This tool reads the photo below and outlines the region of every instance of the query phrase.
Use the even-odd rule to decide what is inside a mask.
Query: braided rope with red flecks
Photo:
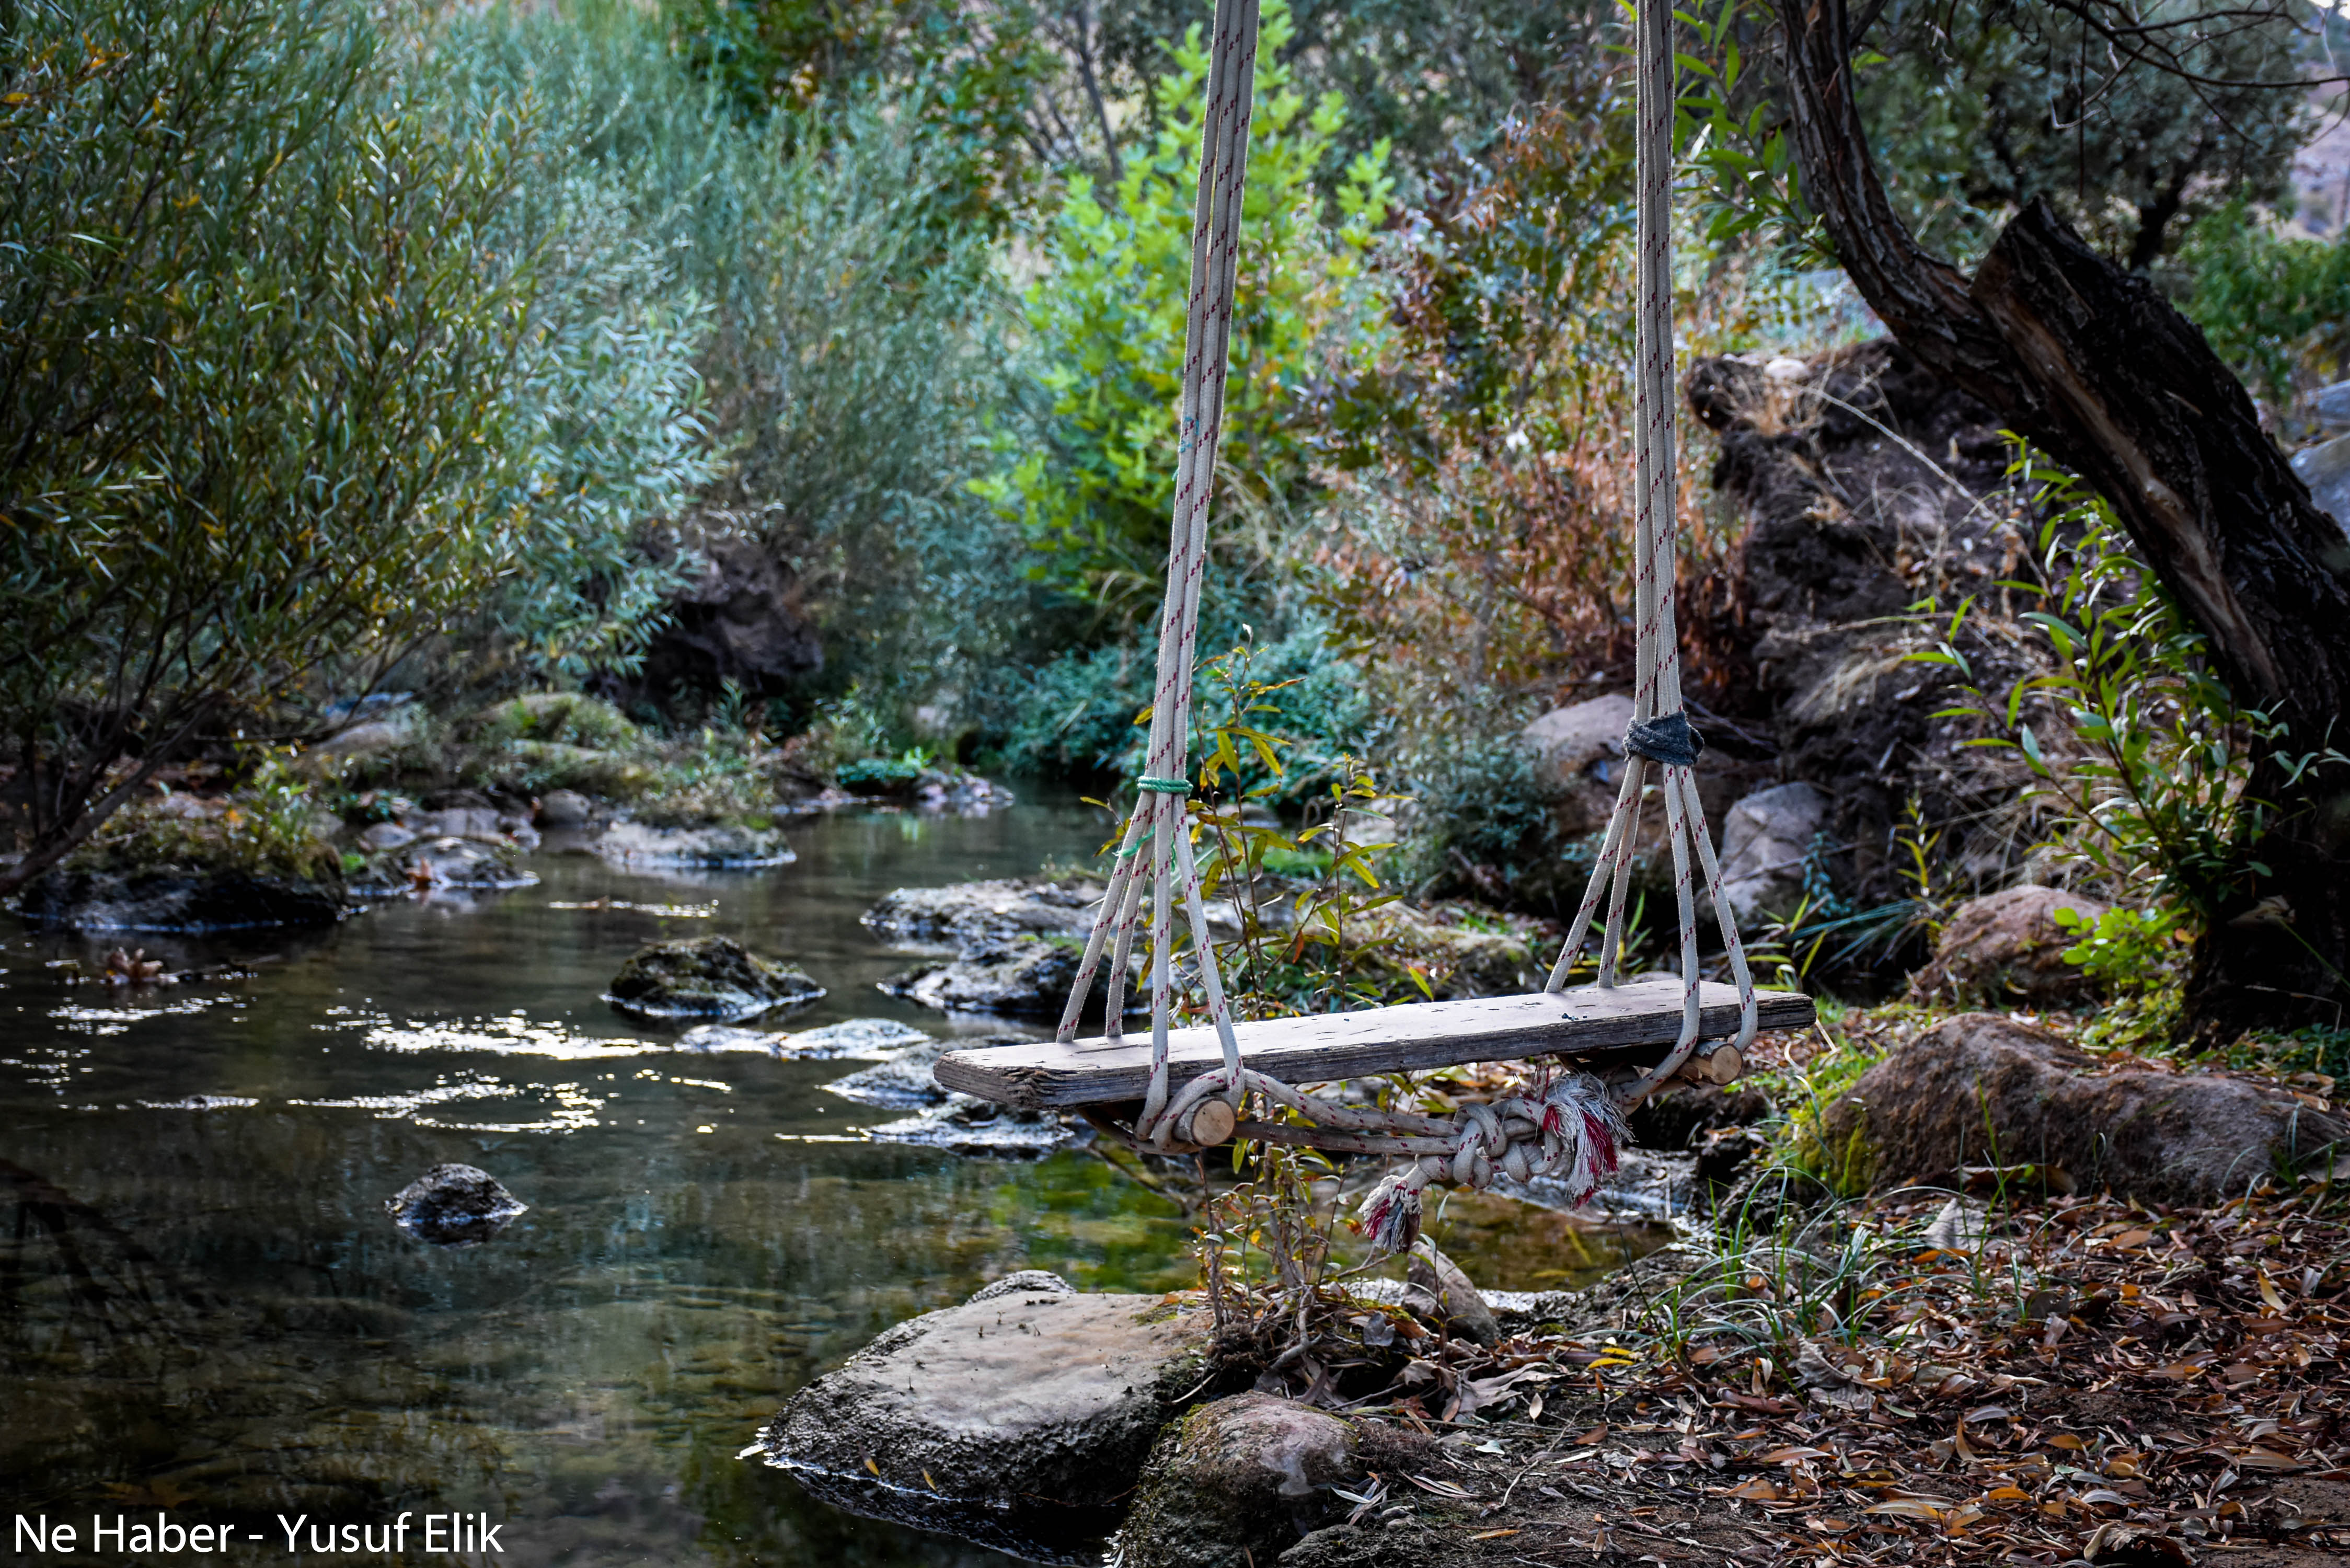
[[[1657,763],[1676,877],[1685,988],[1682,1026],[1673,1050],[1649,1072],[1612,1090],[1586,1074],[1542,1075],[1526,1091],[1442,1117],[1351,1106],[1298,1090],[1242,1064],[1206,919],[1189,829],[1187,752],[1198,617],[1233,315],[1257,37],[1258,0],[1216,0],[1192,243],[1174,504],[1146,771],[1056,1034],[1074,1043],[1085,1001],[1108,957],[1104,1049],[1122,1044],[1126,978],[1149,888],[1151,1069],[1131,1138],[1160,1151],[1191,1150],[1191,1116],[1211,1098],[1240,1111],[1250,1095],[1293,1113],[1297,1122],[1239,1121],[1234,1136],[1405,1158],[1365,1199],[1361,1219],[1376,1248],[1401,1251],[1417,1237],[1424,1188],[1440,1179],[1482,1188],[1500,1174],[1561,1180],[1570,1202],[1583,1202],[1614,1169],[1627,1135],[1622,1115],[1681,1069],[1698,1043],[1700,1011],[1693,870],[1701,869],[1724,936],[1741,1001],[1740,1048],[1751,1042],[1757,1014],[1753,985],[1726,898],[1694,783],[1695,738],[1683,717],[1673,605],[1676,493],[1669,192],[1674,87],[1669,7],[1643,6],[1638,15],[1638,329],[1636,359],[1636,687],[1624,781],[1592,878],[1545,990],[1562,990],[1605,897],[1607,911],[1597,984],[1616,985],[1628,881],[1650,762]],[[1179,897],[1223,1062],[1170,1096],[1168,1051]]]

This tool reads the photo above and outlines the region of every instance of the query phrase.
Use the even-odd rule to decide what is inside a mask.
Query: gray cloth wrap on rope
[[[1637,754],[1668,766],[1692,767],[1704,748],[1703,736],[1689,722],[1684,711],[1677,710],[1648,721],[1633,722],[1627,729],[1623,743],[1627,754]]]

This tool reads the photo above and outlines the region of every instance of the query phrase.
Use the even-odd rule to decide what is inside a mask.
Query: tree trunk
[[[2009,223],[1972,279],[1922,249],[1893,213],[1874,169],[1853,90],[1844,0],[1774,0],[1787,40],[1787,74],[1801,184],[1854,285],[1906,348],[2100,491],[2158,577],[2208,639],[2212,659],[2240,701],[2285,722],[2290,733],[2255,755],[2251,792],[2276,810],[2256,856],[2267,874],[2246,878],[2199,943],[2188,987],[2191,1023],[2200,1038],[2224,1038],[2252,1023],[2350,1023],[2350,768],[2319,767],[2296,779],[2291,757],[2350,740],[2334,729],[2350,703],[2350,544],[2262,431],[2250,396],[2190,324],[2147,282],[2097,254],[2037,200]]]

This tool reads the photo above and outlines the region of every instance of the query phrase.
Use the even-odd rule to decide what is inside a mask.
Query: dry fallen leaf
[[[1927,1520],[1939,1520],[1945,1511],[1945,1506],[1926,1500],[1903,1498],[1892,1500],[1873,1505],[1863,1511],[1868,1514]]]
[[[2231,1461],[2241,1468],[2276,1471],[2300,1470],[2309,1468],[2303,1460],[2266,1449],[2255,1448],[2232,1458]]]

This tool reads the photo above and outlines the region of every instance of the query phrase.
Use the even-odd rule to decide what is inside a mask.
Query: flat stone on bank
[[[1178,1312],[1157,1296],[1073,1293],[1042,1280],[1035,1289],[975,1300],[905,1322],[793,1397],[746,1451],[794,1474],[818,1499],[857,1513],[956,1533],[1037,1561],[1099,1561],[1099,1542],[1113,1527],[1159,1431],[1206,1376],[1207,1314]]]

